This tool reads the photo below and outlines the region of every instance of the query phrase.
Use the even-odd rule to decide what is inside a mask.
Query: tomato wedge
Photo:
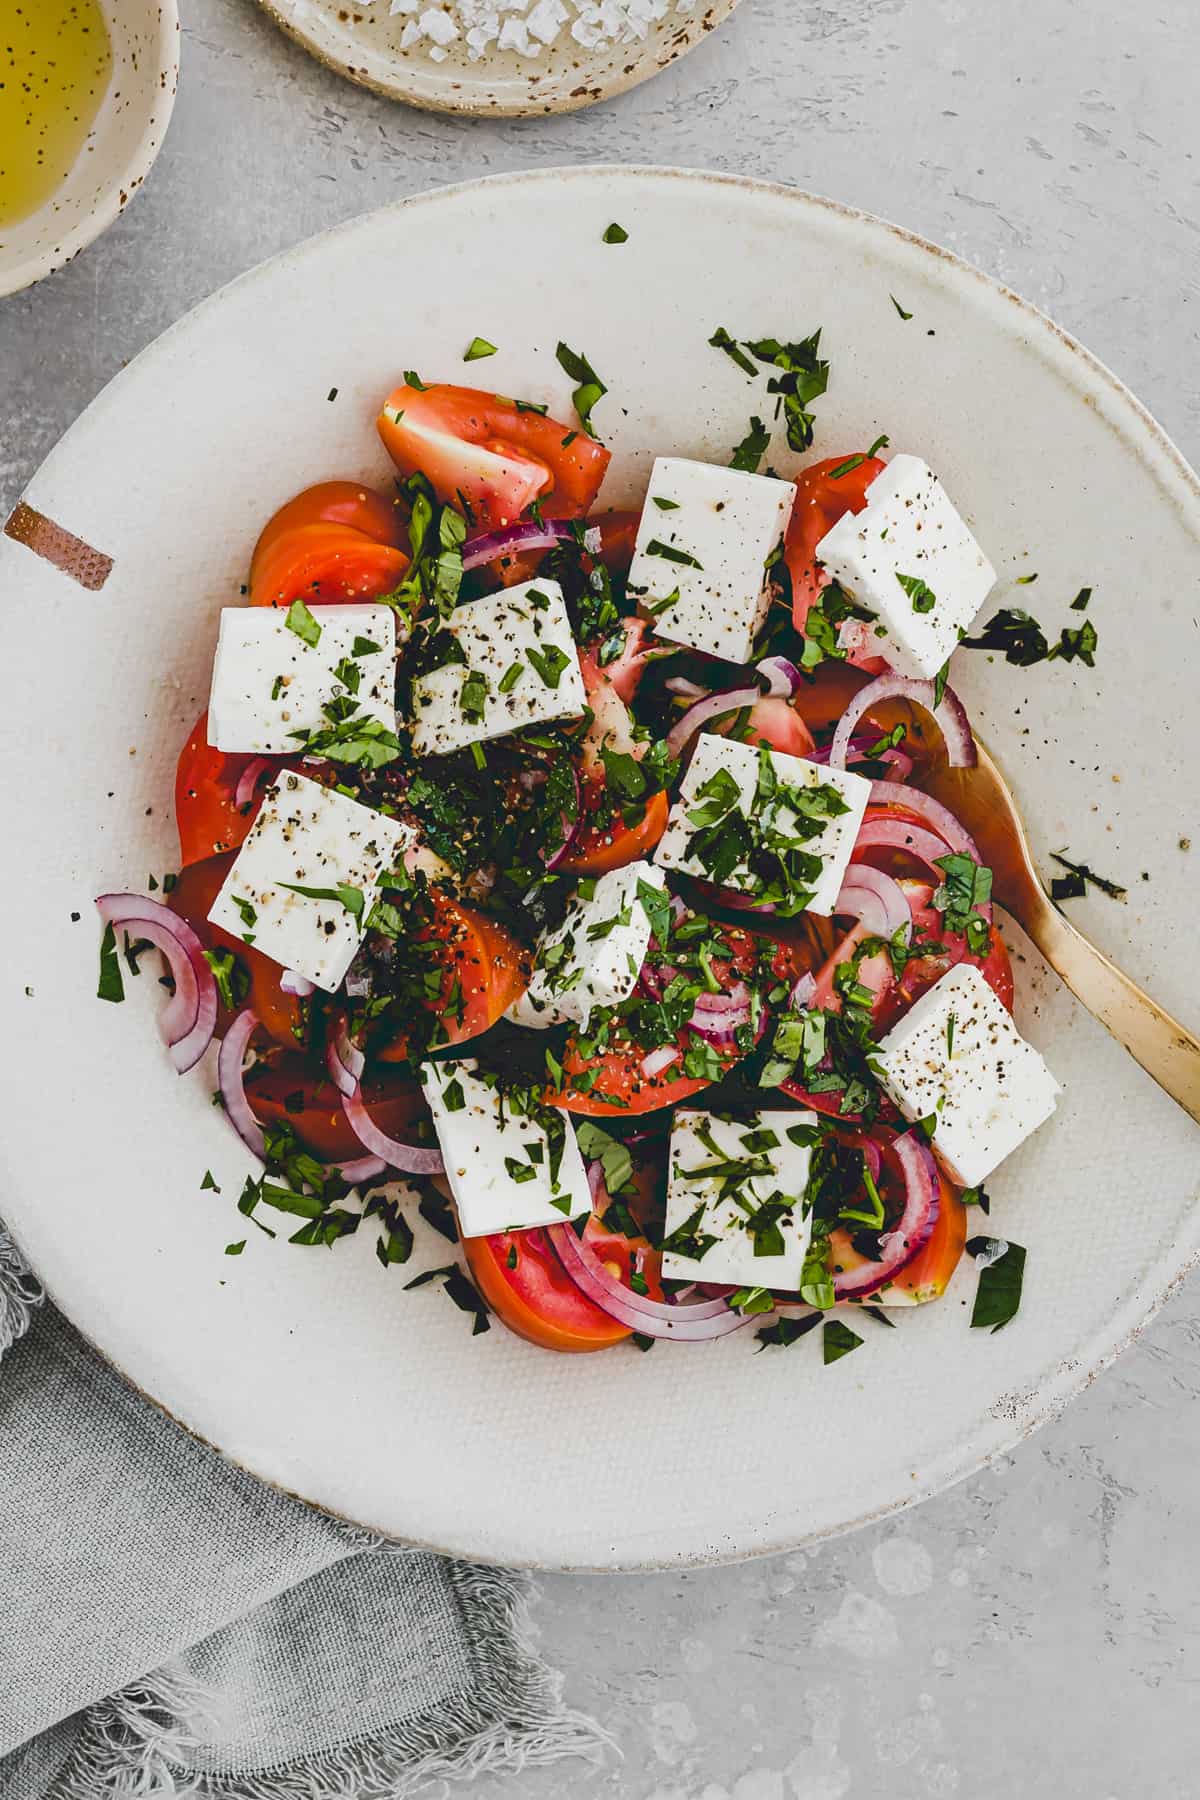
[[[255,758],[222,752],[210,746],[207,739],[207,711],[201,715],[183,747],[176,767],[175,808],[182,864],[186,866],[239,846],[248,834],[261,801],[261,786],[245,812],[237,805],[235,796],[240,777]]]
[[[565,871],[581,874],[600,874],[626,865],[647,855],[660,840],[666,828],[669,806],[665,791],[652,794],[639,821],[632,826],[627,826],[619,815],[605,826],[585,822],[587,813],[594,812],[604,791],[601,784],[588,783],[584,786],[581,806],[585,821],[577,831],[570,850],[558,866]]]
[[[367,1154],[345,1118],[338,1092],[332,1083],[314,1071],[309,1060],[295,1054],[286,1054],[257,1063],[245,1078],[245,1090],[255,1115],[263,1125],[286,1123],[292,1127],[301,1146],[326,1162],[354,1161]],[[390,1076],[367,1075],[363,1085],[363,1097],[373,1120],[388,1135],[403,1140],[412,1138],[415,1125],[428,1114],[419,1085]]]
[[[439,1044],[463,1042],[489,1029],[527,988],[530,971],[530,955],[502,925],[434,888],[429,891],[434,919],[415,933],[416,941],[433,945],[431,964],[443,970],[441,986],[437,996],[422,1003],[438,1019],[445,1035],[439,1035]],[[403,1027],[384,1036],[371,1046],[371,1055],[386,1063],[406,1061],[412,1052],[412,1033]]]
[[[406,524],[397,502],[360,483],[341,480],[332,480],[307,488],[280,507],[263,528],[252,555],[250,577],[252,586],[258,566],[275,541],[298,527],[326,524],[352,529],[375,541],[401,548],[407,543]]]
[[[582,1353],[605,1349],[630,1337],[631,1332],[583,1294],[566,1273],[543,1229],[534,1229],[463,1240],[463,1247],[472,1278],[495,1314],[514,1333],[539,1346],[560,1351]]]
[[[846,468],[847,456],[819,460],[802,471],[797,479],[797,493],[785,539],[785,558],[792,583],[794,624],[802,632],[810,608],[829,579],[815,555],[818,543],[846,512],[858,513],[866,506],[866,490],[886,466],[878,457],[866,457],[853,468]],[[846,471],[840,475],[833,474],[839,468]]]
[[[756,702],[750,711],[744,741],[758,745],[765,745],[779,752],[805,758],[814,747],[815,741],[807,725],[790,701],[781,696],[766,696]],[[724,725],[727,731],[731,720]]]
[[[353,528],[333,523],[317,522],[297,525],[271,538],[256,559],[250,582],[249,604],[287,609],[298,598],[310,606],[369,601],[396,589],[408,568],[408,558],[394,545],[376,540]]]
[[[498,529],[517,521],[535,500],[542,500],[548,515],[578,518],[594,503],[610,459],[610,452],[582,431],[488,392],[447,384],[417,388],[406,383],[389,395],[376,422],[385,447],[402,474],[424,473],[441,502],[469,506],[469,529],[475,533]]]
[[[207,915],[236,855],[233,851],[191,862],[182,870],[166,904],[189,923],[206,949],[233,952],[249,978],[249,989],[242,1004],[250,1005],[258,1016],[263,1031],[276,1042],[293,1049],[303,1037],[305,1011],[301,999],[282,990],[278,981],[283,972],[279,965],[237,937],[210,923]],[[221,1005],[217,1027],[218,1035],[227,1027],[234,1014]]]

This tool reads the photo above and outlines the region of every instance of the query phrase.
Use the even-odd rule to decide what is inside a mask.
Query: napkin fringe
[[[34,1313],[44,1300],[44,1290],[5,1229],[0,1222],[0,1357],[28,1331]]]
[[[424,1783],[520,1769],[569,1757],[600,1763],[614,1741],[596,1721],[562,1704],[563,1676],[545,1665],[535,1651],[531,1610],[533,1587],[530,1577],[478,1566],[452,1565],[454,1584],[479,1653],[479,1684],[469,1693],[450,1696],[431,1713],[285,1765],[236,1775],[195,1773],[189,1753],[202,1748],[194,1724],[221,1716],[222,1696],[191,1676],[180,1659],[93,1708],[55,1800],[130,1800],[134,1797],[171,1796],[176,1800],[408,1800]],[[380,1552],[410,1554],[403,1547],[383,1543]]]

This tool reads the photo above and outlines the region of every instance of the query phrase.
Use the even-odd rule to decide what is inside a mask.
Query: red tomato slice
[[[600,531],[599,559],[611,574],[626,574],[632,562],[641,516],[639,512],[613,512],[588,518],[588,525]]]
[[[245,1090],[255,1115],[263,1125],[289,1123],[302,1146],[325,1162],[353,1161],[367,1154],[346,1120],[336,1088],[304,1056],[287,1054],[257,1064],[245,1077]],[[362,1094],[374,1122],[388,1135],[402,1140],[413,1138],[413,1127],[428,1114],[419,1085],[390,1076],[366,1076]]]
[[[589,1116],[628,1116],[659,1110],[682,1101],[712,1085],[711,1079],[680,1075],[681,1059],[658,1075],[647,1078],[643,1068],[647,1048],[615,1033],[608,1049],[596,1057],[584,1059],[569,1038],[562,1060],[568,1083],[560,1094],[547,1094],[547,1102],[570,1112]],[[721,927],[732,952],[728,960],[712,963],[714,974],[724,987],[753,973],[757,959],[756,939],[738,927]],[[583,1092],[571,1086],[571,1077],[595,1070],[594,1085]],[[742,1052],[736,1049],[721,1054],[722,1075],[741,1060]],[[676,1044],[681,1056],[692,1036],[686,1030]]]
[[[780,752],[805,758],[814,747],[815,741],[806,724],[789,700],[779,696],[766,696],[755,703],[750,711],[744,742],[766,746]],[[725,723],[726,732],[732,724],[730,720]]]
[[[440,1043],[461,1043],[488,1030],[527,987],[530,973],[530,955],[502,925],[434,888],[430,894],[434,910],[433,924],[415,933],[417,941],[437,944],[433,960],[444,969],[442,987],[437,999],[427,1004],[427,1010],[439,1017],[446,1035]],[[403,1029],[372,1046],[372,1055],[384,1062],[403,1062],[411,1055],[410,1034]]]
[[[249,990],[244,1003],[255,1010],[264,1032],[276,1042],[293,1049],[302,1038],[305,1013],[301,1000],[279,988],[282,967],[240,939],[209,922],[207,915],[236,855],[233,851],[191,862],[182,870],[173,891],[167,896],[167,904],[190,924],[206,949],[233,951],[249,977]],[[221,1006],[217,1025],[218,1035],[225,1030],[234,1015]]]
[[[236,805],[235,794],[240,777],[254,759],[248,755],[231,755],[212,748],[207,741],[207,711],[198,720],[180,754],[176,772],[175,807],[182,862],[185,866],[239,846],[247,835],[261,802],[261,784],[252,803],[244,812]]]
[[[886,466],[880,458],[870,457],[835,479],[832,472],[847,463],[847,456],[824,459],[804,469],[797,478],[797,494],[785,539],[785,556],[792,584],[794,624],[802,632],[809,609],[829,579],[816,557],[816,546],[846,512],[858,513],[866,506],[866,490]]]
[[[516,1334],[541,1347],[567,1352],[581,1353],[605,1349],[630,1337],[632,1332],[593,1303],[575,1285],[562,1266],[544,1230],[536,1229],[462,1240],[471,1277],[496,1315]]]
[[[408,558],[393,545],[377,541],[350,527],[328,523],[309,523],[295,526],[272,538],[257,559],[250,585],[250,605],[286,608],[299,598],[310,606],[369,601],[396,589],[408,568]]]
[[[419,389],[405,384],[388,396],[376,424],[385,447],[402,474],[424,473],[441,502],[469,506],[471,532],[499,529],[519,519],[535,499],[541,499],[552,516],[578,517],[595,501],[611,454],[582,431],[532,411],[521,411],[514,402],[483,391],[441,383]]]
[[[640,820],[634,826],[627,826],[619,815],[606,827],[585,823],[581,825],[566,856],[561,860],[559,867],[568,872],[582,874],[600,874],[626,865],[647,855],[660,840],[666,828],[669,806],[665,791],[652,795]],[[584,786],[582,805],[584,814],[596,807],[603,789],[597,784],[589,783]]]
[[[406,523],[395,501],[360,483],[333,479],[306,489],[278,509],[260,533],[251,561],[250,582],[253,588],[258,567],[273,544],[282,536],[299,527],[328,524],[351,529],[377,542],[403,548],[407,543]]]

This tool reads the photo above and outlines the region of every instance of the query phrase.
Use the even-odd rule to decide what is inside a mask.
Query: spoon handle
[[[1095,1016],[1172,1099],[1200,1124],[1200,1040],[1137,986],[1063,917],[1040,889],[1036,897],[1031,896],[1020,921],[1035,944],[1077,999]]]

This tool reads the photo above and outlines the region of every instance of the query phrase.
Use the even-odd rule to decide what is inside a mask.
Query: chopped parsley
[[[472,670],[465,675],[460,690],[459,705],[463,718],[469,722],[478,723],[484,718],[490,685],[486,673],[479,670]]]
[[[1026,1249],[1019,1244],[989,1237],[973,1237],[966,1242],[968,1253],[983,1262],[970,1323],[973,1328],[989,1327],[994,1334],[1015,1317],[1020,1305],[1026,1256]]]
[[[114,925],[107,923],[101,940],[99,975],[97,998],[116,1003],[124,1002],[125,997],[124,984],[116,945]]]
[[[929,613],[936,604],[936,595],[920,577],[898,573],[895,578],[911,600],[914,611],[921,614]]]
[[[465,351],[463,358],[464,362],[471,362],[489,357],[497,353],[497,346],[479,336],[475,336]]]
[[[613,245],[625,243],[628,239],[629,234],[619,223],[613,222],[605,230],[601,240],[606,244]]]
[[[279,886],[307,898],[318,901],[327,901],[339,904],[357,921],[362,921],[365,903],[363,890],[353,885],[340,883],[330,888],[311,887],[282,881]]]
[[[424,1272],[405,1284],[405,1292],[439,1280],[443,1283],[444,1291],[457,1307],[473,1317],[473,1335],[478,1335],[490,1329],[489,1308],[482,1296],[460,1266],[456,1263]]]
[[[309,609],[302,600],[297,599],[292,602],[285,619],[285,626],[310,647],[316,647],[322,635],[322,628]]]
[[[748,343],[747,347],[758,360],[775,367],[782,372],[768,383],[768,391],[778,396],[777,410],[783,413],[788,444],[794,451],[803,452],[812,445],[814,420],[809,406],[828,389],[829,364],[818,355],[821,332],[820,327],[807,338],[796,343],[783,343],[771,337]]]
[[[942,914],[947,930],[965,934],[971,954],[985,956],[990,945],[990,927],[978,909],[990,902],[992,890],[992,871],[965,853],[953,853],[936,860],[935,866],[943,872],[943,881],[932,897],[932,906]]]
[[[964,637],[961,642],[965,648],[990,650],[1003,653],[1007,662],[1015,666],[1028,667],[1047,660],[1080,661],[1092,668],[1099,638],[1095,627],[1089,619],[1078,628],[1064,627],[1057,642],[1051,647],[1040,624],[1025,610],[1018,608],[1002,608],[994,614],[981,634],[975,637]],[[1080,590],[1090,597],[1091,590]]]
[[[755,1331],[755,1338],[761,1349],[769,1346],[786,1348],[815,1329],[822,1321],[820,1311],[799,1318],[783,1314],[771,1325]]]
[[[751,378],[757,377],[758,371],[754,363],[727,330],[723,327],[718,327],[708,341],[711,346],[723,350],[738,367]]]
[[[657,539],[653,539],[645,546],[645,554],[657,556],[676,564],[702,570],[703,566],[693,555],[675,546],[666,544]]]
[[[306,754],[322,757],[336,764],[375,770],[394,762],[400,753],[399,739],[380,720],[368,717],[350,717],[333,723],[328,727],[315,731],[300,730],[290,734],[299,740]]]
[[[759,416],[751,416],[748,433],[735,448],[730,460],[730,467],[735,470],[756,473],[770,444],[770,432]]]
[[[828,1366],[858,1348],[864,1340],[839,1318],[825,1321],[822,1338],[822,1351],[823,1365]]]
[[[558,362],[568,376],[579,384],[573,392],[573,403],[584,430],[593,439],[596,435],[592,427],[591,418],[593,407],[608,391],[584,355],[570,349],[564,342],[560,341],[557,346],[556,355]]]
[[[556,644],[548,644],[545,649],[529,648],[526,652],[528,661],[541,678],[544,684],[557,691],[563,671],[570,665],[571,659]]]

